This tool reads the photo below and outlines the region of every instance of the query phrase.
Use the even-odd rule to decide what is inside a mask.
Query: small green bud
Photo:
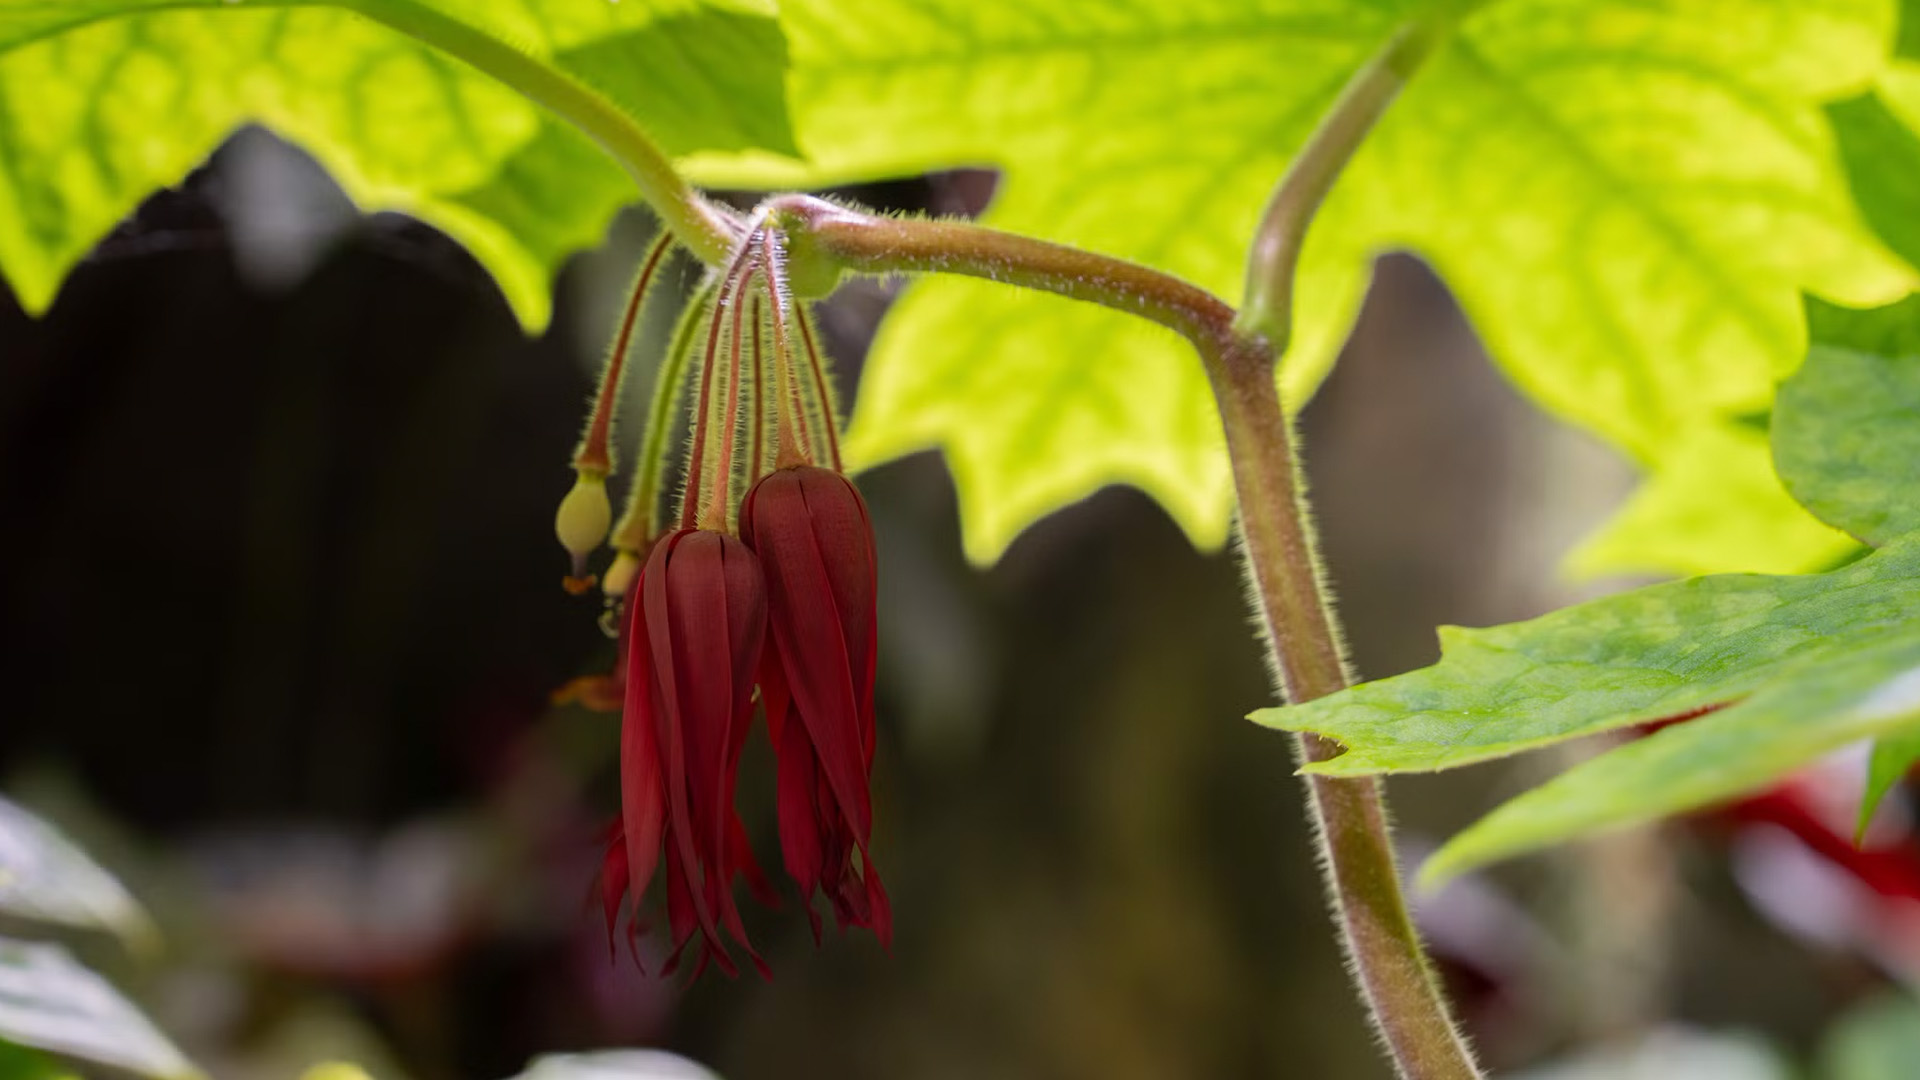
[[[625,549],[616,549],[615,559],[602,577],[602,589],[605,595],[616,598],[625,596],[643,564],[637,552]]]
[[[576,482],[560,504],[555,521],[555,531],[559,542],[572,556],[572,573],[564,583],[569,592],[579,593],[591,586],[592,580],[585,572],[587,559],[606,539],[612,524],[612,509],[605,485],[605,474],[594,470],[577,470]]]

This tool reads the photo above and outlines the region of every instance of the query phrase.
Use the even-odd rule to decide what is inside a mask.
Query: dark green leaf
[[[1253,718],[1270,726],[1320,732],[1348,745],[1347,753],[1310,769],[1340,775],[1445,769],[1696,710],[1762,691],[1791,669],[1808,670],[1899,634],[1920,634],[1920,541],[1884,550],[1836,571],[1804,576],[1719,575],[1654,586],[1570,607],[1531,621],[1483,629],[1442,628],[1442,659],[1433,666],[1298,706],[1260,711]]]
[[[1880,544],[1920,529],[1920,301],[1918,297],[1890,307],[1868,312],[1848,311],[1820,305],[1812,309],[1815,344],[1807,364],[1782,385],[1776,409],[1774,448],[1780,474],[1793,495],[1822,519],[1869,543]]]
[[[1852,190],[1864,217],[1888,246],[1911,265],[1920,266],[1920,141],[1906,124],[1888,109],[1883,97],[1870,93],[1828,107]]]
[[[0,1040],[0,1080],[76,1080],[70,1070],[64,1069],[52,1058],[41,1052]]]
[[[1439,664],[1299,706],[1256,714],[1264,723],[1330,735],[1349,749],[1310,771],[1345,774],[1448,768],[1566,739],[1723,705],[1727,707],[1609,752],[1504,805],[1448,843],[1427,865],[1430,879],[1594,831],[1701,807],[1769,783],[1850,741],[1877,737],[1867,808],[1912,761],[1920,734],[1920,447],[1920,300],[1875,311],[1851,312],[1815,305],[1810,320],[1818,343],[1781,393],[1772,423],[1775,456],[1788,487],[1829,522],[1886,547],[1838,570],[1807,576],[1720,575],[1647,588],[1568,608],[1529,622],[1475,631],[1444,630]]]
[[[1867,779],[1863,792],[1856,834],[1864,836],[1871,820],[1881,801],[1892,788],[1920,759],[1920,726],[1882,735],[1876,740],[1869,759]]]
[[[1509,801],[1444,845],[1421,869],[1422,882],[1434,884],[1474,867],[1598,831],[1643,822],[1727,800],[1773,781],[1849,743],[1890,733],[1906,736],[1920,729],[1920,625],[1844,649],[1819,651],[1780,666],[1766,684],[1749,697],[1713,714],[1665,728],[1589,761]]]

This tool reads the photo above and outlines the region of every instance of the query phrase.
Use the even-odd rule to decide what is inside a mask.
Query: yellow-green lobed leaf
[[[1298,285],[1296,344],[1281,381],[1292,406],[1304,401],[1346,336],[1375,253],[1406,247],[1437,266],[1503,367],[1541,403],[1655,466],[1680,448],[1674,436],[1767,407],[1775,380],[1803,355],[1802,287],[1848,303],[1882,303],[1905,291],[1913,277],[1857,220],[1821,104],[1865,89],[1884,65],[1895,17],[1885,0],[1664,0],[1570,5],[1550,0],[1508,0],[1478,7],[1407,88],[1339,183],[1309,235]],[[1420,3],[1277,0],[1125,5],[1069,0],[1033,7],[952,1],[868,3],[854,20],[830,0],[790,0],[781,7],[792,51],[794,121],[811,166],[716,162],[707,176],[770,186],[896,175],[942,166],[992,165],[1005,171],[988,222],[1144,261],[1235,298],[1252,229],[1269,190],[1344,81]],[[1196,363],[1181,343],[1112,315],[981,283],[931,279],[914,284],[875,344],[849,442],[855,458],[866,464],[936,445],[955,463],[969,554],[989,560],[1032,518],[1114,481],[1151,491],[1202,544],[1223,537],[1232,501],[1215,418]]]
[[[511,88],[361,16],[312,3],[209,0],[0,0],[0,268],[29,311],[45,308],[68,269],[151,190],[177,182],[238,124],[262,122],[314,153],[362,207],[412,212],[469,246],[494,275],[524,323],[537,329],[550,315],[550,280],[560,258],[597,239],[633,190],[615,165]],[[794,152],[784,104],[785,43],[764,4],[686,0],[553,0],[536,8],[510,0],[354,0],[370,12],[427,5],[479,29],[592,87],[637,118],[666,151],[677,155],[752,148],[776,154]]]
[[[1583,541],[1565,560],[1565,569],[1575,577],[1588,578],[1611,574],[1702,574],[1719,572],[1800,573],[1829,568],[1859,552],[1858,542],[1820,521],[1787,492],[1774,468],[1768,434],[1761,426],[1735,421],[1712,420],[1698,425],[1678,439],[1662,464],[1600,530]]]

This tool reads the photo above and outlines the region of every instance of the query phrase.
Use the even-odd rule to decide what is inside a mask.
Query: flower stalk
[[[728,267],[707,315],[708,323],[698,394],[694,407],[684,491],[679,518],[682,529],[697,527],[700,516],[706,509],[702,494],[713,485],[713,465],[709,463],[709,449],[714,440],[713,429],[720,421],[715,419],[719,400],[715,395],[715,387],[725,335],[725,313],[729,304],[735,302],[752,265],[746,260],[744,248]]]
[[[768,392],[767,373],[764,347],[766,335],[765,317],[759,295],[751,298],[749,319],[754,331],[752,335],[750,368],[754,388],[748,421],[750,440],[746,462],[749,484],[768,470],[766,428],[766,404]]]
[[[749,266],[744,272],[733,295],[724,308],[730,320],[727,336],[727,393],[724,411],[715,418],[720,442],[718,454],[714,462],[710,484],[711,497],[702,512],[702,528],[728,530],[733,505],[736,474],[734,448],[742,405],[743,359],[746,352],[746,331],[751,330],[757,337],[758,327],[745,321],[745,315],[751,299],[748,292],[754,284],[754,267]]]
[[[713,298],[716,286],[712,282],[696,290],[681,314],[656,375],[645,428],[626,505],[609,541],[616,558],[603,577],[603,590],[610,596],[624,596],[660,529],[658,510],[666,471],[666,453],[685,386],[689,363],[700,336],[701,318]]]
[[[818,332],[811,314],[806,304],[797,301],[794,305],[796,318],[795,323],[809,367],[808,419],[814,446],[824,446],[830,466],[836,471],[844,471],[837,432],[840,421],[838,406],[831,382],[826,374],[824,359],[817,344]]]
[[[656,281],[658,271],[673,246],[673,236],[663,229],[649,246],[632,285],[615,338],[605,356],[588,424],[571,462],[577,479],[556,514],[556,536],[572,557],[571,573],[562,582],[570,593],[581,594],[593,586],[594,578],[586,572],[586,561],[607,538],[613,520],[605,482],[614,468],[612,429],[636,326]]]
[[[772,231],[760,253],[761,265],[769,285],[767,292],[771,349],[774,366],[776,434],[775,468],[781,468],[814,463],[814,444],[800,380],[796,371],[790,332],[791,298],[781,286],[786,281],[778,231]]]
[[[618,401],[636,329],[657,278],[657,273],[673,245],[672,235],[663,229],[648,247],[628,293],[628,298],[614,339],[603,362],[601,374],[587,428],[576,450],[572,465],[578,471],[596,471],[604,475],[613,472],[611,437]]]

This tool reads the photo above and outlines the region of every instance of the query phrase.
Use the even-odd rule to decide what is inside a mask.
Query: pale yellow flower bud
[[[618,549],[614,560],[602,577],[602,591],[609,597],[624,597],[643,564],[638,554],[630,550]]]
[[[612,523],[612,508],[606,490],[604,473],[580,469],[575,483],[558,508],[555,521],[556,537],[573,558],[572,573],[567,583],[569,591],[582,592],[590,582],[585,573],[587,559],[606,539]]]

